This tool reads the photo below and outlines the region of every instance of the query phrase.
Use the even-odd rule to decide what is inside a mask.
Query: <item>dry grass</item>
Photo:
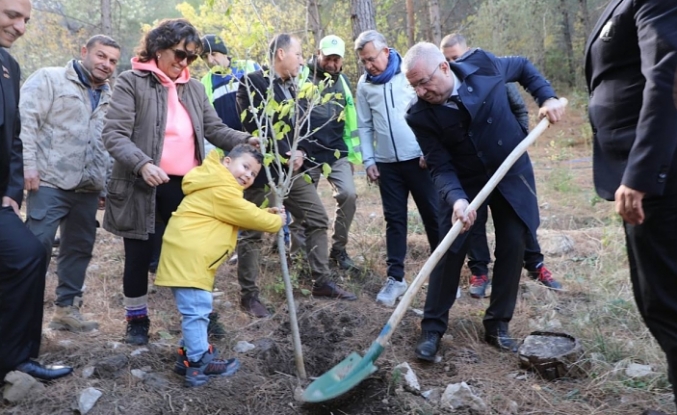
[[[88,274],[85,312],[92,313],[102,326],[96,334],[76,334],[46,331],[42,357],[48,362],[61,361],[76,366],[75,375],[50,385],[44,398],[14,406],[0,406],[0,412],[11,414],[69,414],[78,392],[91,385],[105,393],[90,414],[161,414],[176,413],[223,414],[429,414],[446,413],[429,405],[422,397],[398,392],[389,370],[402,361],[410,362],[424,390],[465,380],[488,404],[493,414],[505,414],[511,401],[517,402],[520,414],[582,415],[597,414],[635,415],[647,408],[673,411],[665,370],[664,356],[648,332],[636,311],[629,282],[623,232],[610,204],[596,198],[591,179],[590,139],[582,109],[574,107],[565,123],[546,132],[530,152],[535,165],[542,219],[539,235],[547,255],[547,265],[567,290],[554,294],[525,277],[511,330],[519,338],[534,330],[552,327],[581,339],[590,368],[587,378],[548,382],[531,373],[523,373],[515,356],[499,352],[482,341],[482,318],[488,302],[463,296],[451,310],[450,328],[443,340],[440,363],[422,364],[412,354],[419,332],[419,316],[409,311],[379,361],[376,375],[342,398],[324,405],[301,405],[292,397],[296,382],[284,296],[275,288],[279,281],[276,259],[266,261],[260,285],[275,314],[271,319],[253,320],[237,308],[239,290],[233,267],[223,266],[216,285],[224,293],[216,306],[229,333],[227,340],[214,343],[227,356],[238,341],[271,342],[274,346],[267,352],[252,351],[241,357],[242,369],[234,378],[213,380],[206,387],[190,390],[181,387],[181,378],[170,373],[174,358],[172,346],[179,336],[179,321],[170,292],[161,288],[150,296],[152,344],[147,352],[132,358],[120,377],[83,379],[82,369],[114,354],[130,355],[134,348],[120,344],[124,330],[121,283],[123,256],[121,240],[99,229],[95,257]],[[296,291],[308,375],[318,376],[354,351],[364,351],[376,337],[392,311],[378,306],[372,301],[385,276],[385,227],[377,188],[367,185],[363,172],[356,173],[359,209],[352,231],[349,252],[372,271],[362,278],[345,276],[346,285],[361,295],[355,304],[313,300]],[[413,277],[427,258],[428,248],[419,217],[412,212],[406,274]],[[658,375],[644,382],[626,378],[623,369],[630,361],[652,365]],[[143,367],[166,378],[166,384],[156,387],[137,380],[128,371]],[[563,235],[573,241],[573,251],[553,256],[550,243]],[[47,320],[53,311],[55,276],[51,265],[45,304]],[[328,207],[332,205],[331,190],[324,180],[319,188]],[[420,292],[412,307],[422,309],[425,292]],[[298,288],[308,288],[308,282],[299,277]]]

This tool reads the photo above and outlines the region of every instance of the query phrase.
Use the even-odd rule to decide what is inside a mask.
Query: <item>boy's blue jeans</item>
[[[194,362],[198,362],[209,349],[208,334],[209,315],[212,311],[212,302],[213,298],[211,292],[195,288],[181,287],[173,287],[172,290],[178,310],[182,316],[182,324],[183,344],[186,350],[186,354],[189,361]]]

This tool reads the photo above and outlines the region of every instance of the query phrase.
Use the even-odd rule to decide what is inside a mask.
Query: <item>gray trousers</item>
[[[336,201],[336,207],[333,226],[332,243],[332,250],[338,251],[342,251],[346,249],[350,227],[355,216],[357,195],[353,178],[352,170],[349,162],[347,158],[341,158],[335,162],[331,167],[331,171],[327,179],[333,189],[333,197]],[[304,249],[305,237],[302,224],[300,219],[295,217],[290,227],[292,247],[292,252],[297,252]],[[313,180],[315,188],[317,188],[321,175],[321,167],[317,167],[307,172]]]
[[[48,265],[51,257],[52,246],[58,227],[60,231],[60,245],[57,260],[57,273],[59,281],[56,290],[56,305],[61,306],[71,306],[75,297],[81,297],[87,268],[92,257],[92,252],[96,235],[96,213],[98,206],[99,193],[67,191],[48,187],[40,186],[39,191],[29,191],[27,199],[27,226],[46,249]]]
[[[288,194],[283,203],[286,209],[294,218],[301,218],[306,237],[305,249],[312,277],[319,286],[330,281],[330,272],[328,266],[328,240],[327,236],[328,222],[328,217],[318,194],[313,185],[299,177],[294,181]],[[258,294],[259,290],[256,283],[259,273],[262,232],[247,230],[241,230],[237,247],[238,259],[238,279],[243,297]],[[244,195],[246,199],[260,206],[265,199],[266,195],[263,188],[250,188],[245,190]]]

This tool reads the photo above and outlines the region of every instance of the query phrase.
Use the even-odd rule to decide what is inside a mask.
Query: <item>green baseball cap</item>
[[[326,56],[333,55],[337,55],[343,58],[345,51],[345,44],[343,40],[337,36],[333,35],[329,35],[320,40],[319,50]]]

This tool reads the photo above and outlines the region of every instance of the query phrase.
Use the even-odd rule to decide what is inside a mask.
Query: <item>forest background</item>
[[[96,34],[107,34],[122,44],[122,57],[118,68],[119,72],[130,68],[130,60],[144,30],[162,18],[186,17],[204,34],[217,33],[221,35],[233,57],[254,59],[266,64],[264,52],[269,39],[276,33],[285,32],[296,34],[302,39],[306,59],[315,52],[319,39],[328,34],[334,34],[343,38],[351,51],[352,42],[362,30],[375,29],[384,34],[389,44],[403,55],[410,46],[419,41],[430,41],[437,44],[447,33],[460,32],[466,36],[470,46],[481,47],[498,55],[520,55],[528,57],[559,89],[584,91],[583,52],[587,35],[608,0],[190,0],[181,2],[174,0],[33,0],[34,12],[25,35],[11,51],[21,64],[24,79],[38,68],[49,66],[64,66],[69,59],[79,56],[80,48],[89,37]],[[355,52],[344,58],[344,71],[355,85],[359,75]],[[200,60],[191,67],[192,76],[200,77],[207,69]]]

